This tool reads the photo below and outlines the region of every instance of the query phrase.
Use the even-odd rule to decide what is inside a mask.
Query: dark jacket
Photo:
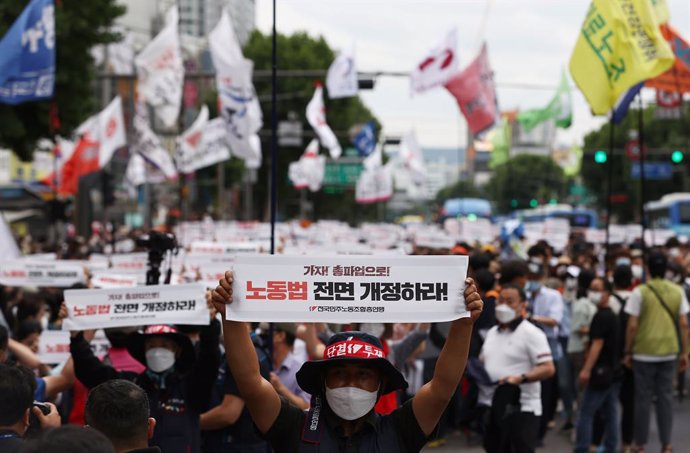
[[[199,416],[208,409],[212,391],[220,362],[219,337],[220,329],[218,321],[214,320],[210,325],[201,331],[197,358],[191,372],[183,376],[174,370],[164,378],[164,385],[159,385],[154,375],[147,371],[141,374],[127,371],[120,372],[102,363],[93,353],[81,333],[72,338],[70,348],[74,363],[76,377],[88,388],[92,388],[108,380],[115,379],[126,379],[134,382],[146,391],[149,400],[151,416],[157,420],[156,429],[150,445],[159,447],[163,453],[196,453],[200,451],[200,437]]]

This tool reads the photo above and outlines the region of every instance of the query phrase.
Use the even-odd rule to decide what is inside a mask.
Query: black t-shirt
[[[265,444],[265,440],[261,438],[252,420],[246,405],[234,424],[222,429],[210,431],[202,431],[203,452],[228,452],[228,444],[246,449],[248,445]],[[235,381],[224,359],[219,371],[217,386],[215,405],[221,404],[224,396],[229,395],[241,397]],[[270,380],[270,364],[269,359],[263,348],[255,343],[255,351],[259,359],[260,373],[265,379]]]
[[[628,298],[621,297],[619,294],[613,293],[610,297],[615,297],[621,305],[620,311],[618,317],[618,321],[619,321],[617,353],[619,354],[619,357],[623,357],[626,343],[625,339],[626,335],[627,321],[628,323],[629,315],[625,312],[625,308]]]
[[[275,453],[299,453],[301,439],[307,413],[294,406],[290,405],[286,399],[281,396],[281,409],[277,419],[265,435],[266,440],[270,443]],[[426,445],[427,439],[417,421],[412,408],[412,401],[409,400],[386,417],[373,414],[366,420],[364,429],[376,429],[376,424],[381,422],[383,418],[391,418],[397,434],[400,447],[397,451],[401,453],[417,453]],[[340,451],[349,453],[358,451],[357,444],[357,432],[351,439],[341,438],[342,443]],[[333,420],[335,416],[326,405],[324,409],[327,419]],[[324,429],[332,429],[333,422],[323,424]]]
[[[592,320],[589,333],[590,341],[597,339],[603,339],[603,346],[595,365],[604,365],[615,366],[620,357],[619,352],[619,319],[609,307],[599,309]]]

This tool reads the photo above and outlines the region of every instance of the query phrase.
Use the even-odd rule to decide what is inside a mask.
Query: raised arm
[[[228,365],[239,390],[241,396],[256,426],[261,433],[266,433],[273,424],[278,416],[281,406],[280,397],[270,382],[263,378],[260,373],[259,362],[246,325],[242,322],[225,320],[225,304],[232,303],[232,290],[233,274],[229,270],[212,294],[212,301],[217,310],[223,315],[223,325],[224,341]]]
[[[473,280],[469,278],[465,280],[466,286],[464,294],[466,307],[470,313],[470,317],[462,318],[452,322],[447,338],[438,358],[432,379],[419,390],[412,400],[413,411],[421,429],[427,437],[432,433],[455,391],[459,383],[465,367],[469,351],[469,347],[473,324],[482,312],[483,304]]]

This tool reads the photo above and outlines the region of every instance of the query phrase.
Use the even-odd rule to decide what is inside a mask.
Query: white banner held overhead
[[[205,297],[204,285],[195,284],[145,286],[133,288],[82,290],[65,290],[65,301],[68,311],[68,316],[63,323],[63,330],[81,330],[97,328],[131,326],[157,324],[184,324],[205,325],[209,324],[210,316]]]
[[[61,287],[63,288],[72,286],[76,283],[85,283],[85,278],[84,269],[80,262],[74,263],[65,260],[47,261],[39,261],[17,260],[15,261],[8,261],[0,263],[0,284],[10,286]]]
[[[332,322],[441,322],[468,316],[462,295],[469,259],[463,256],[367,257],[344,256],[324,257],[296,256],[289,257],[273,256],[238,256],[234,265],[233,303],[226,307],[226,318],[241,321],[283,321],[292,322],[309,321]]]

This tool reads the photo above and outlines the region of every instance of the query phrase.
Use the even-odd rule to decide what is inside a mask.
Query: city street
[[[674,401],[674,419],[673,442],[676,452],[685,452],[690,451],[690,428],[690,400],[686,398],[683,402]],[[479,453],[484,451],[483,447],[476,445],[468,445],[466,438],[455,432],[442,447],[434,448],[425,448],[423,452],[431,452],[446,453],[454,452]],[[537,449],[538,452],[559,453],[571,452],[573,448],[569,435],[559,433],[557,429],[549,431],[545,440],[545,444],[543,448]],[[661,451],[661,446],[658,440],[656,420],[653,412],[650,426],[650,430],[649,443],[646,448],[646,452],[656,452]]]

